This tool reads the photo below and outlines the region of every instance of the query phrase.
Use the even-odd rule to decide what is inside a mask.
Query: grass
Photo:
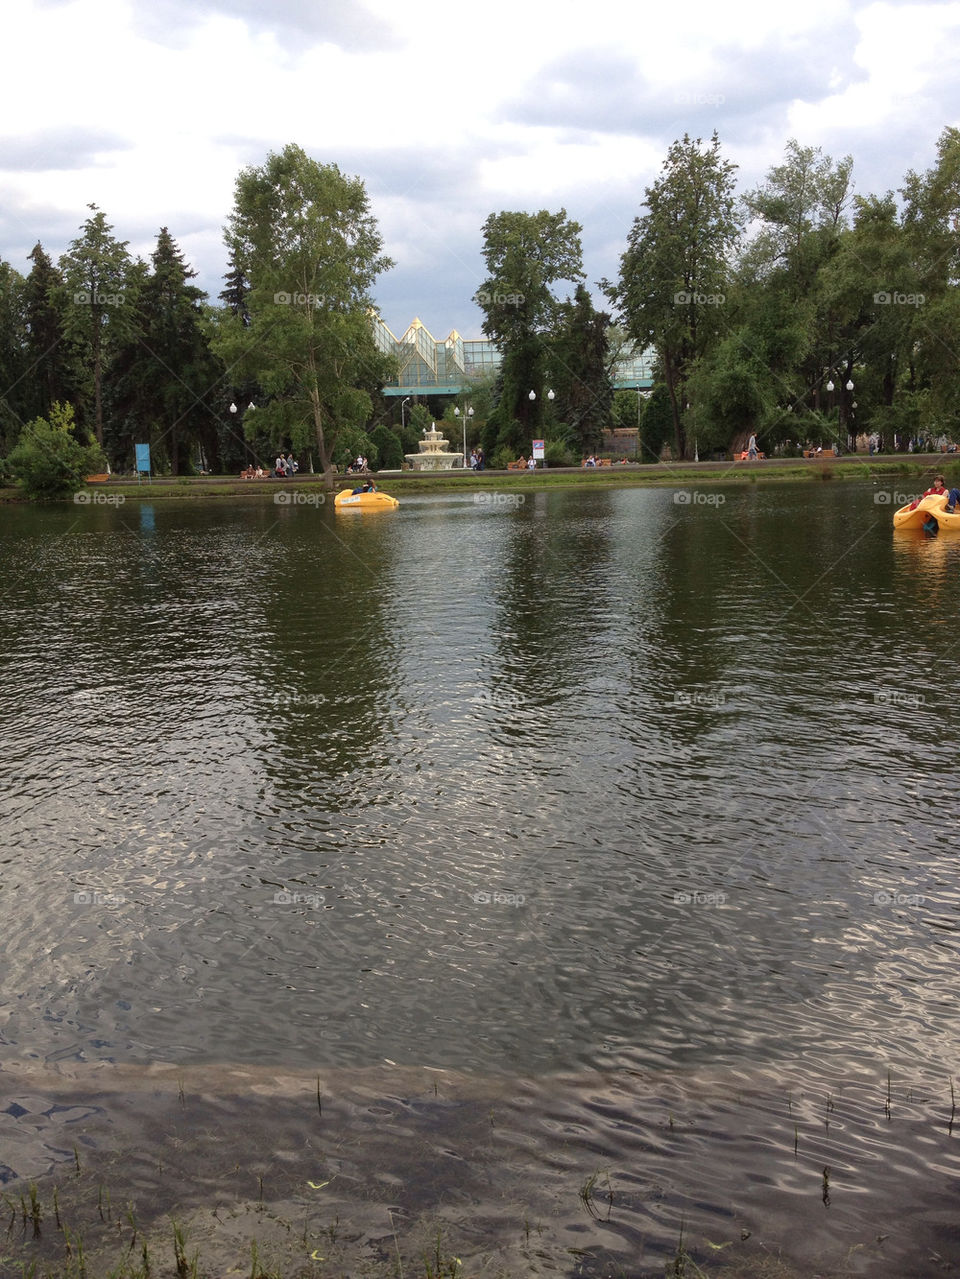
[[[868,458],[859,455],[825,462],[796,459],[771,459],[769,463],[669,463],[645,465],[641,468],[551,469],[530,473],[508,472],[459,472],[426,476],[414,471],[383,477],[382,486],[400,496],[465,491],[527,492],[579,486],[650,487],[676,487],[693,483],[715,485],[764,484],[801,481],[926,477],[938,470],[960,477],[958,462],[935,455],[888,456]],[[324,485],[322,475],[301,475],[292,480],[243,481],[235,477],[170,477],[164,481],[138,484],[132,480],[115,480],[98,487],[128,500],[157,501],[183,499],[257,497],[293,490],[316,490]],[[0,488],[0,503],[24,502],[17,487]],[[335,489],[353,484],[353,477],[336,476]]]
[[[139,1222],[133,1201],[113,1209],[109,1188],[99,1169],[28,1187],[27,1194],[2,1197],[15,1210],[6,1231],[0,1222],[0,1274],[9,1279],[206,1279],[223,1274],[252,1279],[323,1279],[350,1274],[359,1279],[471,1279],[481,1271],[496,1279],[518,1272],[490,1266],[491,1253],[476,1254],[476,1231],[467,1220],[463,1239],[452,1240],[450,1222],[409,1224],[404,1239],[399,1238],[392,1212],[388,1212],[388,1245],[378,1257],[356,1253],[357,1234],[333,1216],[328,1224],[297,1222],[262,1201],[225,1203],[220,1195],[211,1203],[173,1208],[168,1216],[156,1215],[150,1225]],[[686,1279],[799,1279],[785,1269],[769,1269],[765,1257],[740,1257],[734,1270],[717,1271],[705,1257],[737,1250],[737,1239],[715,1244],[706,1239],[695,1257],[683,1222],[674,1252],[663,1259],[664,1276]],[[571,1252],[588,1261],[592,1248],[569,1249],[539,1223],[534,1227],[518,1205],[519,1227],[528,1261]],[[586,1178],[577,1195],[591,1217],[600,1224],[610,1220],[614,1197],[609,1174],[599,1169]],[[210,1221],[222,1222],[221,1213],[237,1227],[219,1247],[210,1239]],[[50,1226],[41,1233],[30,1226],[43,1220]],[[457,1255],[471,1245],[474,1255]]]

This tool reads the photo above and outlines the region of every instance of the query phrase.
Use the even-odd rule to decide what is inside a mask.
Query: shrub
[[[34,501],[53,501],[62,499],[82,490],[87,474],[105,472],[107,462],[102,450],[95,444],[81,444],[74,436],[75,425],[72,406],[56,403],[51,408],[49,420],[38,418],[25,425],[16,446],[6,459],[9,471],[20,483],[26,495]]]
[[[545,458],[547,466],[559,466],[563,467],[576,466],[578,462],[573,453],[565,442],[561,440],[547,440],[545,447]]]

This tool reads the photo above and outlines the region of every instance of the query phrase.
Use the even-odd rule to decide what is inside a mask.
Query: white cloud
[[[224,266],[220,229],[229,214],[237,170],[294,140],[317,158],[365,178],[397,270],[378,284],[377,296],[401,329],[414,314],[449,309],[437,328],[476,332],[480,317],[469,300],[479,281],[482,222],[493,210],[563,206],[582,222],[596,273],[615,274],[623,238],[672,138],[718,130],[727,155],[742,165],[742,183],[753,184],[779,159],[791,134],[837,155],[853,150],[859,190],[896,187],[908,166],[932,164],[937,133],[960,114],[954,71],[960,4],[902,4],[823,0],[789,9],[742,0],[723,6],[704,0],[658,9],[618,0],[560,0],[547,10],[506,0],[488,0],[480,10],[436,0],[299,3],[289,0],[91,0],[8,0],[5,12],[5,75],[0,81],[0,255],[26,270],[25,255],[39,236],[53,254],[62,250],[95,201],[134,251],[149,253],[158,227],[168,225],[214,295]]]

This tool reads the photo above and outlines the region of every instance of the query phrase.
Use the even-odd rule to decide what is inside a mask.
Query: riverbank
[[[534,472],[500,471],[385,472],[374,476],[379,486],[400,496],[457,491],[534,491],[576,486],[657,487],[686,487],[693,483],[713,486],[813,481],[836,479],[855,480],[916,477],[918,485],[940,470],[953,482],[960,481],[960,457],[935,454],[911,456],[855,456],[817,461],[793,458],[777,458],[756,462],[729,461],[615,465],[599,468],[551,468]],[[160,501],[174,499],[260,497],[286,491],[324,491],[323,475],[299,475],[291,480],[245,480],[232,476],[163,477],[139,484],[128,476],[89,486],[88,493],[121,496],[126,501]],[[0,488],[0,504],[25,501],[18,487]],[[335,489],[354,486],[358,478],[340,475],[335,478]]]
[[[706,1279],[834,1279],[859,1273],[912,1276],[922,1272],[929,1241],[918,1189],[898,1189],[897,1176],[878,1169],[860,1186],[818,1112],[825,1102],[837,1133],[854,1126],[877,1131],[889,1121],[876,1080],[834,1079],[830,1091],[803,1076],[613,1072],[539,1080],[492,1077],[439,1069],[394,1066],[312,1074],[228,1066],[72,1066],[61,1073],[22,1063],[4,1072],[11,1098],[5,1154],[23,1176],[6,1180],[2,1201],[9,1214],[0,1244],[2,1274],[51,1279],[201,1279],[205,1276],[249,1275],[251,1279],[546,1279],[557,1274],[594,1279],[662,1279],[664,1275]],[[899,1086],[887,1106],[899,1125],[903,1159],[944,1125],[948,1100],[906,1101]],[[901,1220],[886,1234],[855,1217],[856,1200],[881,1187],[888,1203],[899,1201]],[[611,1117],[607,1154],[600,1156],[583,1137],[583,1122],[596,1110]],[[697,1196],[725,1181],[731,1156],[740,1172],[739,1185],[727,1181],[728,1206],[709,1209]],[[522,1133],[545,1126],[557,1134],[546,1157]]]

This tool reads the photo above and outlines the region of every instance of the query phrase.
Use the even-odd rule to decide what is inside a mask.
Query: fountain
[[[423,434],[424,438],[418,441],[419,453],[404,455],[413,470],[448,470],[463,462],[463,454],[459,452],[448,452],[450,447],[449,442],[443,434],[437,431],[435,423],[431,423],[429,432],[425,427]]]

